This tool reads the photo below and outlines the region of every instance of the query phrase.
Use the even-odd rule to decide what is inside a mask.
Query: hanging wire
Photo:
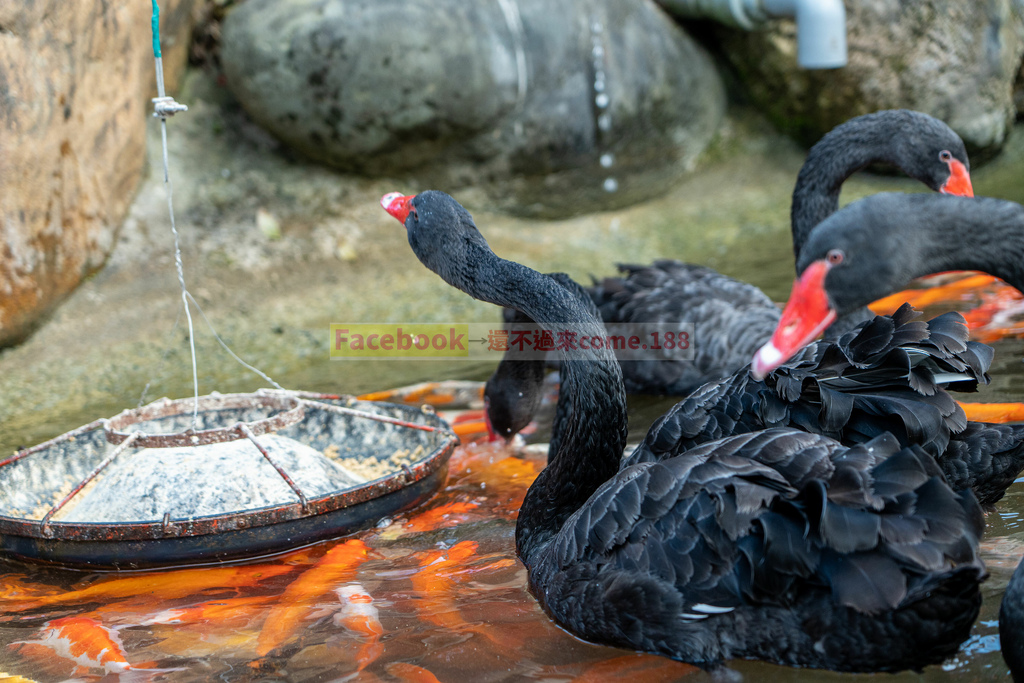
[[[217,332],[201,307],[194,297],[189,292],[188,296],[192,303],[197,309],[209,328],[214,337],[229,355],[237,361],[241,365],[259,376],[277,389],[285,391],[285,388],[259,369],[247,363],[235,353],[223,340]]]
[[[159,37],[159,8],[156,0],[152,0],[153,13],[152,18],[153,48],[156,70],[158,97],[152,99],[154,106],[154,116],[160,118],[162,139],[164,178],[168,202],[171,230],[174,237],[175,251],[175,263],[182,296],[182,301],[188,325],[193,375],[194,394],[192,427],[195,432],[198,428],[198,411],[199,395],[193,321],[189,301],[195,306],[207,324],[214,337],[227,352],[239,363],[278,389],[284,388],[257,368],[245,362],[233,352],[218,334],[198,303],[187,289],[184,278],[179,236],[176,227],[173,209],[172,188],[169,176],[169,169],[166,118],[180,112],[187,111],[188,107],[175,101],[172,97],[166,95],[163,75],[162,58]],[[148,382],[142,396],[149,390]]]
[[[188,301],[189,296],[184,278],[179,236],[176,227],[173,208],[172,187],[169,176],[168,148],[166,118],[177,113],[187,111],[187,106],[177,103],[173,98],[166,95],[164,81],[159,31],[159,8],[156,0],[152,0],[152,23],[153,45],[158,96],[152,100],[154,104],[154,116],[160,118],[162,140],[164,180],[166,190],[171,230],[174,238],[176,270],[181,290],[181,295],[188,326],[192,368],[194,395],[192,422],[192,431],[198,431],[198,416],[199,394],[197,365],[193,324]]]

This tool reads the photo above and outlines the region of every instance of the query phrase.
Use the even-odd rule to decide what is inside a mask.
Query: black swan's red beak
[[[382,207],[400,222],[404,225],[410,211],[410,203],[414,196],[404,196],[397,192],[392,192],[383,196],[380,201]]]
[[[974,197],[972,184],[969,173],[965,165],[955,158],[947,161],[950,171],[950,175],[946,182],[940,187],[940,193],[968,197]]]
[[[756,379],[761,379],[790,358],[824,331],[836,319],[837,313],[832,307],[824,287],[824,280],[832,264],[823,259],[814,262],[806,268],[794,284],[791,295],[771,340],[757,351],[751,363],[751,374]]]

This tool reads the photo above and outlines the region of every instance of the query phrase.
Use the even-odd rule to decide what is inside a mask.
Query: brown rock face
[[[1024,10],[1017,0],[846,0],[849,54],[849,66],[837,70],[803,71],[796,66],[795,24],[782,20],[767,30],[747,33],[722,29],[723,46],[754,101],[766,111],[776,124],[808,145],[836,125],[856,115],[887,108],[913,108],[943,119],[964,138],[975,162],[1000,150],[1014,118],[1013,86],[1024,50]]]
[[[21,341],[47,312],[104,262],[142,173],[149,98],[155,94],[149,3],[127,0],[100,3],[59,0],[27,0],[0,3],[0,347]],[[162,0],[161,5],[163,56],[173,86],[185,60],[194,0]]]

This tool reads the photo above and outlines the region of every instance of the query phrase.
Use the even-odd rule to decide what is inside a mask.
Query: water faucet
[[[846,15],[843,0],[657,0],[661,5],[678,16],[694,18],[707,18],[748,30],[755,30],[773,18],[794,17],[797,24],[798,64],[807,69],[824,69],[841,67],[847,64],[846,31]]]

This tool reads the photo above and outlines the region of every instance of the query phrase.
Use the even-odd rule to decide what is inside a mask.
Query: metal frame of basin
[[[380,519],[423,502],[445,483],[448,461],[459,439],[431,408],[356,401],[353,397],[278,390],[261,390],[252,394],[214,394],[200,398],[197,408],[205,422],[228,416],[230,424],[204,429],[165,430],[190,422],[194,400],[161,400],[107,419],[97,420],[0,461],[0,500],[6,487],[16,487],[47,502],[48,512],[39,520],[0,511],[0,556],[88,569],[129,569],[239,560],[273,554],[353,532],[376,524]],[[62,522],[52,518],[127,449],[194,446],[248,439],[290,487],[296,499],[290,503],[177,520],[167,512],[162,519],[112,523]],[[426,455],[379,479],[314,497],[308,496],[259,442],[258,435],[286,430],[293,439],[314,446],[337,445],[354,451],[336,438],[354,420],[370,420],[381,424],[381,445],[420,445]],[[63,473],[65,482],[73,481],[70,492],[61,497],[56,483]]]

